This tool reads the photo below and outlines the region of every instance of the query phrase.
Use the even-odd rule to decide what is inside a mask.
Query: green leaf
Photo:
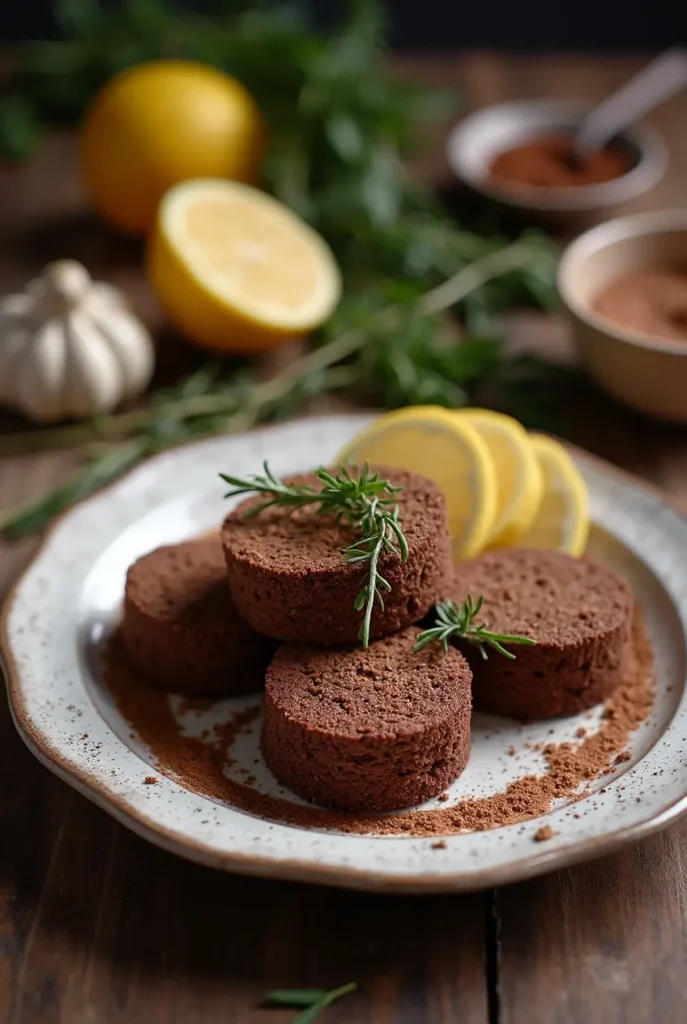
[[[318,1018],[322,1012],[329,1004],[323,997],[295,1017],[292,1024],[310,1024]]]
[[[327,994],[327,990],[319,989],[278,989],[268,993],[266,999],[270,1004],[288,1007],[307,1007],[316,1002],[323,999]]]
[[[445,120],[455,115],[459,107],[459,99],[456,93],[447,91],[411,90],[405,89],[404,103],[407,115],[420,122],[428,122]]]
[[[345,161],[350,163],[359,159],[363,152],[363,140],[360,127],[354,118],[342,113],[334,113],[326,119],[325,130],[327,137],[334,151]]]
[[[58,0],[55,6],[55,16],[60,27],[65,35],[86,38],[103,22],[103,12],[97,0]]]
[[[11,95],[0,100],[0,155],[13,161],[22,161],[28,159],[34,152],[40,136],[40,127],[32,107],[28,100],[18,95]]]
[[[353,992],[357,987],[356,983],[351,983],[327,992],[316,1002],[306,1009],[293,1020],[292,1024],[312,1024],[326,1008],[339,999]]]
[[[385,145],[381,145],[370,154],[368,165],[363,171],[360,183],[360,191],[365,211],[373,224],[381,226],[393,223],[401,207],[404,172],[399,162],[397,153]]]

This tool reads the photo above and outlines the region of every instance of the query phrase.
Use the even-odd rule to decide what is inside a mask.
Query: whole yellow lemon
[[[172,185],[190,178],[225,178],[248,182],[255,180],[264,145],[264,130],[260,113],[248,92],[239,82],[218,70],[193,62],[162,60],[142,64],[122,73],[106,84],[87,109],[81,129],[80,142],[81,166],[89,194],[98,212],[115,227],[136,234],[145,234],[153,224],[160,199]]]

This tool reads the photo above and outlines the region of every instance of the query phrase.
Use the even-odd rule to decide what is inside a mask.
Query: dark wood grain
[[[685,844],[687,828],[680,826],[623,854],[595,863],[556,873],[537,881],[507,888],[497,893],[494,908],[500,936],[498,955],[500,1022],[504,1024],[529,1024],[533,1021],[551,1021],[581,1024],[598,1021],[607,1024],[682,1024],[687,1006],[687,976],[685,969],[687,893],[685,886]]]
[[[367,1024],[556,1024],[679,1022],[685,1017],[687,944],[685,828],[680,827],[620,856],[490,894],[467,897],[385,897],[227,876],[184,862],[141,841],[53,777],[32,758],[15,733],[4,698],[0,703],[0,1021],[4,1024],[220,1024],[284,1024],[292,1015],[258,1008],[261,995],[273,986],[334,985],[355,978],[361,992],[331,1010],[326,1020]],[[21,284],[48,259],[72,255],[127,288],[154,323],[158,315],[138,271],[139,246],[108,233],[88,214],[80,188],[71,137],[50,138],[31,168],[0,171],[0,293]],[[406,60],[404,66],[431,83],[457,85],[468,108],[514,96],[562,94],[599,98],[639,65],[637,58],[511,57],[477,54]],[[574,418],[574,440],[687,500],[687,432],[648,423],[597,395],[585,395]],[[687,100],[683,97],[666,104],[652,119],[670,140],[673,163],[664,184],[637,206],[684,205],[687,198]],[[35,494],[60,479],[73,461],[69,453],[0,459],[0,508]],[[523,316],[514,320],[511,343],[567,357],[567,338],[560,323]],[[437,130],[413,172],[446,181],[442,130]],[[0,547],[0,586],[4,590],[30,554],[32,543]],[[197,356],[165,338],[161,347],[161,375],[192,365]]]

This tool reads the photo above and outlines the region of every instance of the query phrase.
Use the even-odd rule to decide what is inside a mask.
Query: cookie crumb
[[[650,713],[654,698],[653,652],[639,620],[635,623],[632,646],[624,679],[611,699],[619,713],[598,723],[587,722],[588,735],[576,743],[569,741],[547,743],[542,753],[545,763],[539,775],[528,774],[509,783],[504,790],[485,797],[453,797],[450,802],[440,802],[430,809],[379,815],[337,814],[314,807],[293,804],[265,795],[224,774],[228,763],[232,763],[232,742],[259,714],[256,706],[236,713],[214,730],[206,744],[183,733],[164,693],[145,686],[131,670],[116,632],[102,650],[104,680],[124,718],[131,724],[158,762],[161,774],[182,780],[189,791],[228,803],[242,811],[305,828],[337,829],[344,833],[424,836],[434,841],[467,831],[477,831],[530,820],[536,825],[561,796],[575,803],[590,795],[589,786],[628,744],[631,735]],[[513,729],[518,740],[517,761],[524,753],[522,726]],[[598,712],[594,711],[583,717],[591,720]]]
[[[446,792],[442,793],[442,795],[441,793],[437,799],[442,802],[448,801],[450,798],[450,794]]]
[[[579,726],[574,735],[578,738],[584,738],[587,734],[587,730],[584,726]]]
[[[159,780],[158,779],[157,777],[151,776],[147,776],[144,781],[145,785],[150,785],[157,784]]]
[[[440,850],[447,848],[447,843],[442,840],[441,841],[435,842],[431,844],[431,848]]]
[[[510,746],[507,750],[508,757],[509,756],[515,756],[517,752],[516,748],[514,746]]]
[[[630,751],[626,750],[619,753],[615,758],[615,763],[618,764],[631,760],[632,755]]]
[[[554,837],[556,834],[550,826],[546,825],[541,827],[534,833],[533,838],[534,841],[539,842],[547,841]]]

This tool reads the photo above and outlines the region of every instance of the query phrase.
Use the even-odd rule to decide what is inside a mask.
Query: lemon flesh
[[[539,508],[528,530],[519,538],[517,546],[554,549],[579,557],[586,547],[589,530],[589,506],[587,489],[583,478],[566,449],[558,441],[543,435],[531,434],[530,438],[544,479],[544,490]]]
[[[436,482],[445,494],[455,557],[464,558],[476,554],[482,549],[491,532],[496,511],[497,487],[494,465],[485,442],[471,425],[438,406],[408,408],[385,414],[354,438],[339,455],[338,461],[360,466],[366,463],[400,468],[426,476]]]
[[[514,545],[531,525],[541,502],[544,486],[543,476],[533,445],[527,432],[517,420],[504,414],[485,409],[469,408],[452,412],[454,416],[472,426],[484,441],[494,462],[497,486],[495,519],[487,543],[489,547],[504,547]]]
[[[169,190],[162,201],[148,251],[148,273],[155,292],[171,321],[189,338],[206,347],[223,352],[247,352],[264,350],[319,326],[333,312],[341,293],[340,275],[333,254],[322,238],[278,200],[244,183],[215,180],[200,180],[182,183]]]

